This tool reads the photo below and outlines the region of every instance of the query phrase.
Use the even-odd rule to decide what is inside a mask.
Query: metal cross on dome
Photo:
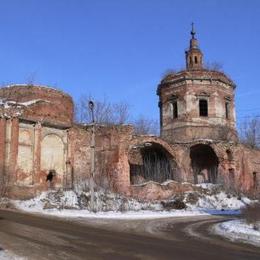
[[[192,26],[192,30],[191,33],[193,40],[195,38],[195,34],[196,34],[194,27],[194,23],[192,21],[192,25],[191,23]]]

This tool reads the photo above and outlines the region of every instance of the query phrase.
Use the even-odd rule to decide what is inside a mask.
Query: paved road
[[[0,243],[3,247],[8,249],[19,255],[38,260],[47,259],[55,259],[53,260],[66,259],[74,260],[81,259],[175,259],[179,260],[186,259],[198,260],[231,259],[260,259],[260,250],[255,247],[242,244],[237,244],[227,241],[220,237],[211,235],[207,229],[214,223],[222,221],[228,218],[222,217],[211,217],[181,218],[158,220],[141,220],[137,221],[113,220],[88,220],[87,223],[77,223],[67,220],[62,220],[55,218],[50,218],[22,213],[0,210]]]

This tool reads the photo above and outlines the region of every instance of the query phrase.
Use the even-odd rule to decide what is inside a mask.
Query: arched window
[[[195,64],[199,63],[198,62],[197,56],[195,56]]]
[[[208,115],[208,104],[207,100],[204,99],[200,99],[199,102],[199,112],[200,116],[207,117]]]
[[[229,119],[230,117],[230,103],[229,102],[225,102],[225,115],[226,119]]]

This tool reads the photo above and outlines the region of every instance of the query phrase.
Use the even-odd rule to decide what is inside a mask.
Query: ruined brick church
[[[125,195],[146,199],[167,199],[177,192],[183,191],[192,183],[220,183],[247,192],[259,192],[260,182],[260,151],[250,149],[239,143],[236,130],[236,122],[234,96],[236,87],[233,81],[223,73],[215,70],[206,69],[203,65],[203,54],[199,47],[193,28],[191,34],[190,46],[185,53],[186,63],[186,69],[175,73],[171,73],[164,77],[158,85],[157,92],[159,99],[160,121],[160,137],[155,136],[135,135],[131,125],[108,126],[95,124],[85,125],[76,124],[73,120],[74,105],[71,97],[61,91],[44,86],[28,85],[13,85],[0,88],[0,185],[6,188],[8,195],[15,198],[30,198],[43,191],[50,189],[74,189],[77,185],[87,183],[91,175],[91,160],[94,160],[94,178],[97,185]],[[95,131],[93,148],[93,131]]]

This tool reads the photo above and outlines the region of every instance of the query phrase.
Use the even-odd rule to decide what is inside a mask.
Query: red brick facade
[[[223,183],[226,187],[247,192],[259,193],[260,185],[260,151],[248,149],[239,143],[237,138],[234,99],[235,84],[221,72],[203,69],[203,56],[198,47],[198,43],[193,32],[189,50],[186,54],[186,70],[180,72],[167,75],[158,86],[161,126],[161,137],[149,136],[134,136],[132,126],[107,126],[95,125],[95,151],[94,155],[95,165],[95,183],[104,188],[130,196],[149,200],[170,198],[175,193],[187,191],[191,189],[190,183],[211,182],[216,183]],[[15,85],[0,89],[1,104],[0,109],[0,182],[1,188],[8,186],[8,196],[19,198],[30,198],[40,192],[51,188],[56,189],[70,189],[87,188],[91,172],[91,140],[93,125],[78,125],[73,122],[73,114],[74,110],[72,98],[63,92],[46,87],[36,86]],[[47,175],[54,173],[52,181],[47,181]]]

